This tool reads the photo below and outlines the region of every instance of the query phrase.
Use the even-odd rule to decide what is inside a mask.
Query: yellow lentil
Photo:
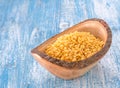
[[[103,41],[98,38],[97,38],[89,32],[81,32],[75,31],[75,32],[68,34],[66,34],[58,38],[57,39],[53,44],[50,44],[47,48],[46,46],[45,53],[48,55],[52,57],[57,59],[62,60],[69,62],[80,61],[78,60],[83,60],[91,56],[97,52],[103,47],[104,43]]]

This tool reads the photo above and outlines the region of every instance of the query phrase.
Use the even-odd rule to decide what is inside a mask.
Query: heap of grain
[[[58,38],[57,39],[55,42],[47,47],[46,46],[45,53],[48,55],[56,59],[63,60],[69,62],[71,62],[78,61],[86,59],[91,56],[97,52],[103,47],[104,43],[103,41],[98,38],[97,38],[93,35],[88,32],[79,32],[75,31],[75,32],[68,34],[66,34]]]

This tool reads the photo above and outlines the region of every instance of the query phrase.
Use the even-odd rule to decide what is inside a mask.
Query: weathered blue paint
[[[120,88],[120,14],[119,16],[120,10],[120,5],[119,0],[91,0],[93,1],[87,0],[0,0],[0,88]],[[30,53],[30,50],[40,44],[44,41],[52,36],[81,21],[86,19],[88,18],[100,18],[104,19],[108,23],[112,30],[113,36],[113,40],[112,45],[109,51],[101,61],[96,66],[83,76],[79,78],[71,80],[64,80],[56,77],[50,73],[48,71],[38,64],[38,62],[34,60]]]

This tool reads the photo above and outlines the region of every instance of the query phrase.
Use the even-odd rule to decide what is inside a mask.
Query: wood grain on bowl
[[[32,54],[39,63],[48,70],[52,73],[61,78],[66,79],[72,79],[82,75],[88,71],[97,64],[97,63],[107,52],[110,47],[112,39],[112,35],[111,31],[109,27],[105,21],[101,19],[97,19],[93,18],[95,19],[89,19],[79,23],[78,24],[73,26],[74,27],[71,27],[64,31],[54,36],[43,43],[35,48],[31,51]],[[67,34],[75,31],[79,31],[80,32],[84,31],[85,32],[89,32],[95,36],[98,37],[104,41],[105,43],[104,47],[102,49],[92,56],[84,60],[73,62],[69,62],[63,61],[53,58],[49,56],[44,53],[46,47],[50,44],[56,41],[57,38],[64,34]]]

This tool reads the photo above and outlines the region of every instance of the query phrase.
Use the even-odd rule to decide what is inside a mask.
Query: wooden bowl
[[[74,27],[71,27],[64,31],[56,35],[44,42],[40,45],[33,49],[31,52],[34,58],[44,67],[49,71],[55,75],[63,79],[72,79],[83,75],[84,74],[97,64],[97,63],[106,53],[110,47],[112,39],[112,35],[111,31],[109,27],[105,21],[101,19],[97,19],[93,18],[95,19],[89,19],[79,23],[78,24],[73,26]],[[97,37],[101,38],[105,43],[105,44],[102,49],[92,56],[84,60],[73,62],[67,62],[56,59],[49,56],[44,53],[44,51],[46,47],[47,46],[52,43],[56,41],[57,38],[64,34],[67,34],[75,31],[82,31],[89,32],[96,36]]]

